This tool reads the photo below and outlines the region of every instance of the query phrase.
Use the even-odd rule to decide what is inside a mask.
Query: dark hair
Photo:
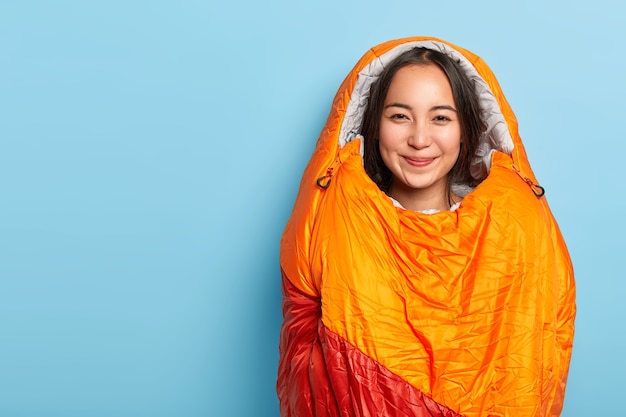
[[[441,52],[421,47],[417,47],[401,54],[388,65],[371,87],[369,101],[365,112],[361,133],[364,137],[364,166],[367,173],[383,192],[388,192],[392,181],[392,174],[385,164],[380,153],[378,138],[384,104],[391,82],[398,70],[406,66],[415,65],[421,66],[430,65],[437,65],[443,70],[450,82],[453,95],[461,128],[461,150],[457,161],[447,176],[448,192],[450,198],[450,184],[455,183],[462,183],[475,186],[476,181],[471,177],[469,168],[476,151],[484,126],[480,116],[479,101],[472,82],[462,69],[459,63],[449,56]]]

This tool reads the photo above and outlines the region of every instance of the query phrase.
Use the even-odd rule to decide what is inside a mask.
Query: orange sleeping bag
[[[368,51],[342,83],[313,155],[303,175],[295,206],[282,238],[280,252],[284,298],[277,388],[282,416],[559,416],[562,408],[572,346],[575,309],[575,287],[571,262],[562,236],[528,162],[518,131],[516,119],[491,71],[478,56],[438,39],[417,37],[386,42]],[[459,59],[480,88],[481,107],[489,126],[474,168],[483,181],[464,197],[458,210],[427,214],[397,208],[364,171],[359,131],[369,86],[386,62],[407,48],[417,46],[437,48]]]

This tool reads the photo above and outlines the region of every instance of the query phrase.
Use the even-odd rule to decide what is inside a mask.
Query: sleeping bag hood
[[[574,331],[575,291],[572,265],[564,242],[541,188],[531,169],[517,127],[516,119],[492,72],[480,58],[466,50],[436,38],[415,37],[386,42],[369,50],[346,77],[335,97],[329,117],[303,175],[295,205],[281,240],[280,257],[284,294],[277,389],[282,416],[559,416],[562,409]],[[388,63],[404,51],[418,46],[438,50],[456,59],[477,88],[485,130],[470,172],[479,184],[464,192],[457,210],[426,214],[400,208],[367,176],[362,163],[363,138],[360,131],[371,85]]]

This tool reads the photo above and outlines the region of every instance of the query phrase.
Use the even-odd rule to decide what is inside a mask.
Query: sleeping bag
[[[528,161],[517,127],[516,119],[492,72],[480,58],[468,51],[438,39],[417,37],[386,42],[369,50],[346,77],[334,99],[332,109],[304,173],[294,207],[281,241],[280,258],[283,286],[283,323],[280,336],[280,354],[277,387],[282,417],[289,416],[557,416],[561,414],[572,347],[575,310],[575,290],[572,264],[561,234]],[[457,60],[473,82],[480,100],[481,116],[487,126],[470,172],[481,182],[467,192],[457,210],[426,214],[399,208],[367,175],[363,166],[363,138],[359,133],[371,86],[386,65],[400,53],[417,46],[440,50]]]

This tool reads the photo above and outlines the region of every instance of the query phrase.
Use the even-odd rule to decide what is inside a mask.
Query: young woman
[[[347,77],[336,96],[332,110],[304,176],[296,203],[280,244],[284,295],[277,391],[284,416],[557,416],[562,408],[573,337],[575,294],[573,272],[567,249],[528,162],[513,115],[492,73],[477,55],[434,38],[411,38],[387,42],[370,50]]]
[[[471,82],[454,60],[439,51],[417,47],[403,53],[387,66],[372,87],[362,131],[363,136],[372,140],[365,140],[364,166],[367,172],[380,188],[405,207],[417,211],[449,209],[459,204],[461,197],[452,193],[450,185],[454,182],[469,185],[475,182],[469,171],[470,162],[474,156],[483,128],[478,100]]]

